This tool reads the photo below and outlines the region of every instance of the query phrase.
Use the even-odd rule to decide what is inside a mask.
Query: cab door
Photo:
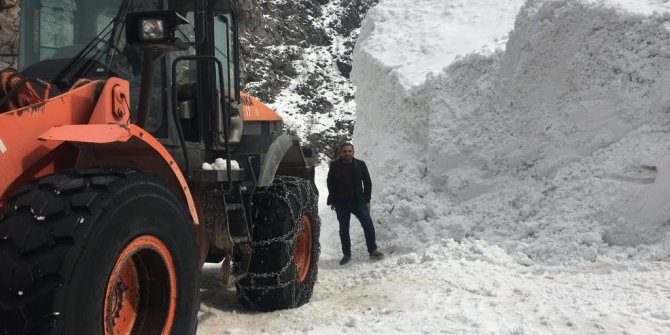
[[[225,143],[224,128],[228,123],[229,127],[229,134],[228,141],[231,149],[235,147],[240,142],[243,128],[243,123],[240,105],[239,104],[239,81],[237,23],[236,24],[234,13],[215,10],[211,12],[211,34],[209,34],[213,48],[213,54],[220,62],[223,68],[223,81],[216,80],[211,84],[216,90],[215,95],[217,99],[223,98],[223,104],[217,104],[216,115],[214,119],[214,127],[215,132],[214,145],[215,149],[225,149]],[[227,116],[228,120],[224,120]]]

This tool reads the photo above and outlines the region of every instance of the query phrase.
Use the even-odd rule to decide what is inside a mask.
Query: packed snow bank
[[[471,54],[454,61],[449,55],[460,47],[441,51],[449,66],[409,90],[405,73],[430,73],[423,64],[441,65],[439,61],[429,61],[421,46],[458,41],[463,32],[455,31],[406,43],[410,46],[402,49],[404,39],[398,31],[385,28],[409,21],[398,0],[382,0],[366,20],[357,46],[352,77],[357,86],[358,113],[354,136],[358,156],[368,162],[374,175],[374,214],[381,224],[380,237],[390,248],[410,252],[443,238],[479,238],[501,246],[523,264],[593,261],[599,258],[668,260],[670,251],[670,192],[665,191],[670,172],[670,100],[666,93],[670,83],[670,14],[648,14],[652,2],[635,3],[635,13],[598,2],[528,0],[518,15],[504,51]],[[456,1],[426,0],[420,4],[437,12],[460,2]],[[473,42],[484,46],[507,29],[499,25]],[[500,13],[468,7],[473,19],[482,13]],[[482,6],[496,4],[500,9],[506,5],[493,0],[477,2]],[[446,31],[454,21],[446,17],[441,22]],[[402,53],[403,65],[393,60]],[[625,7],[625,0],[610,2]]]
[[[401,77],[401,84],[407,88],[422,83],[425,79],[426,74],[440,70],[458,58],[472,52],[489,53],[504,46],[508,32],[511,28],[516,14],[524,0],[497,1],[493,0],[420,0],[409,3],[405,0],[383,0],[380,5],[370,11],[363,27],[358,43],[364,42],[366,51],[375,55],[389,70]]]

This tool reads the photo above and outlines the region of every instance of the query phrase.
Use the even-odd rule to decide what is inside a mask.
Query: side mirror
[[[143,12],[129,13],[126,17],[126,40],[128,44],[143,47],[153,48],[165,51],[174,50],[186,50],[189,46],[175,37],[175,31],[178,25],[187,24],[188,20],[174,11],[151,11],[149,12]]]

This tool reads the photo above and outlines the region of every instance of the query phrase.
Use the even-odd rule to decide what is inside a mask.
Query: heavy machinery
[[[195,334],[199,306],[200,270],[205,262],[221,263],[222,282],[236,285],[239,298],[253,308],[271,310],[300,306],[310,299],[317,274],[320,223],[317,211],[318,194],[314,181],[314,154],[296,138],[282,132],[282,118],[256,99],[240,92],[238,26],[231,0],[23,0],[20,36],[19,71],[5,70],[0,78],[0,334]]]

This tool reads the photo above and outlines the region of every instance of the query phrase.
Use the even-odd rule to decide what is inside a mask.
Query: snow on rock
[[[375,186],[375,216],[386,228],[379,233],[391,248],[408,251],[420,250],[438,236],[482,239],[500,246],[524,263],[535,261],[552,264],[594,261],[598,258],[667,260],[670,241],[670,192],[664,191],[670,167],[666,158],[670,152],[670,97],[666,94],[670,81],[670,14],[640,14],[644,8],[638,4],[634,13],[603,2],[529,0],[517,16],[504,51],[471,53],[455,60],[450,55],[466,50],[462,44],[445,43],[439,55],[432,57],[420,50],[440,40],[454,40],[448,31],[427,41],[413,39],[387,27],[397,23],[411,25],[410,10],[393,0],[388,0],[372,10],[364,24],[355,54],[352,77],[357,87],[356,99],[358,111],[354,137],[358,156],[370,163]],[[459,19],[498,23],[491,25],[473,25],[478,31],[459,30],[457,35],[472,42],[465,47],[472,51],[488,50],[506,20],[500,11],[516,3],[492,1],[477,1],[478,6],[493,6],[491,10],[476,10],[477,5],[466,6]],[[421,7],[436,13],[458,8],[459,1],[421,1]],[[428,79],[419,85],[411,86],[419,73],[428,74]],[[445,62],[450,65],[432,75]],[[401,65],[395,57],[405,59]],[[442,25],[446,31],[451,23]]]
[[[312,6],[319,6],[320,16],[312,17],[311,24],[316,31],[320,31],[327,37],[325,42],[308,46],[302,45],[292,50],[300,56],[289,64],[282,61],[274,62],[282,68],[290,68],[294,73],[287,86],[276,94],[271,105],[283,118],[290,131],[296,133],[318,152],[328,157],[332,157],[338,144],[344,139],[350,139],[353,128],[355,110],[354,87],[348,78],[351,70],[351,56],[362,18],[369,7],[379,0],[334,0],[332,1],[312,1]],[[294,8],[293,3],[289,1],[285,7]],[[279,49],[286,46],[280,45]],[[278,21],[283,24],[283,20]]]

